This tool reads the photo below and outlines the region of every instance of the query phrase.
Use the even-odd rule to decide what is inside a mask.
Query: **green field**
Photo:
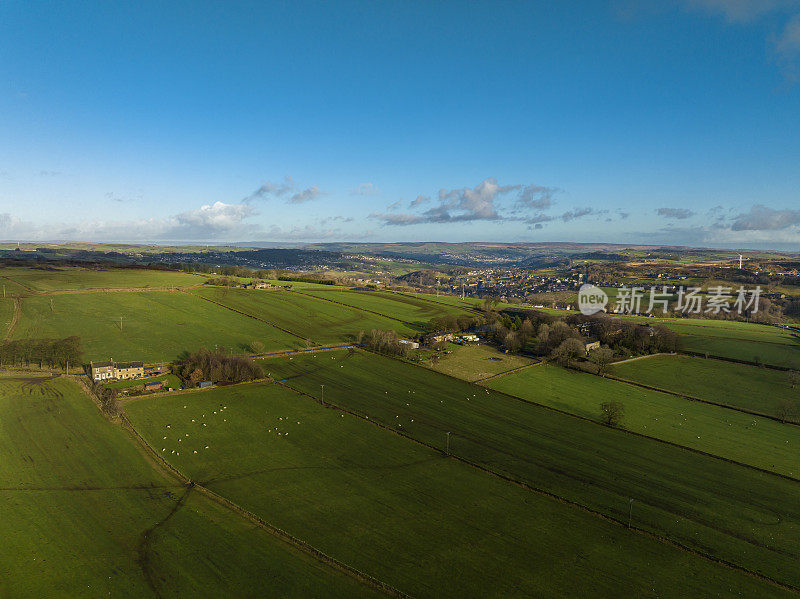
[[[265,592],[277,595],[350,597],[366,589],[320,564],[195,491],[191,491],[150,464],[121,427],[109,424],[76,384],[64,379],[0,378],[0,530],[0,597],[104,597],[251,596]]]
[[[354,308],[343,306],[291,291],[273,291],[230,289],[218,287],[208,287],[191,291],[193,294],[210,299],[226,306],[271,322],[320,344],[327,344],[353,341],[360,330],[391,329],[402,335],[415,334],[417,330],[401,322]]]
[[[570,506],[483,473],[350,415],[324,407],[275,385],[260,384],[205,391],[186,398],[136,399],[125,406],[135,426],[183,472],[323,551],[414,596],[653,596],[758,595],[778,593],[779,589],[624,528]],[[339,366],[336,356],[320,355],[317,361]]]
[[[90,269],[75,267],[53,267],[39,268],[8,267],[0,269],[0,276],[6,277],[30,290],[41,291],[95,289],[119,289],[153,287],[190,286],[202,284],[205,280],[206,276],[173,271],[167,271],[147,269],[119,268]]]
[[[138,379],[132,379],[113,381],[105,383],[105,387],[118,389],[143,388],[144,383],[161,381],[165,382],[164,387],[168,387],[179,388],[181,385],[181,379],[177,376],[173,374],[164,374],[162,375]]]
[[[4,338],[12,321],[14,306],[13,300],[9,298],[4,299],[0,297],[0,339]]]
[[[800,587],[796,562],[800,557],[800,483],[570,416],[409,364],[359,351],[350,358],[339,352],[266,360],[273,376],[306,393],[319,396],[324,383],[325,400],[369,416],[373,420],[432,445],[444,448],[446,432],[451,432],[450,450],[461,457],[626,522],[631,498],[634,502],[634,524],[699,550],[707,552]],[[540,372],[543,367],[536,366],[494,381]],[[754,438],[758,433],[751,431],[751,437],[742,442],[763,446]],[[601,394],[595,394],[594,406],[607,398]],[[570,408],[566,400],[561,407]]]
[[[528,358],[511,354],[505,354],[494,347],[486,344],[472,345],[447,344],[452,353],[447,355],[441,355],[438,362],[426,362],[426,366],[434,370],[465,380],[474,381],[536,363]]]
[[[601,403],[605,401],[619,401],[625,408],[624,428],[673,443],[800,479],[800,428],[725,408],[693,401],[667,394],[648,390],[621,382],[551,365],[544,365],[486,381],[489,387],[528,400],[599,421]]]
[[[680,347],[685,350],[726,358],[777,366],[787,368],[800,369],[800,345],[796,345],[777,343],[765,343],[761,341],[747,340],[710,335],[682,334],[680,341]]]
[[[782,400],[796,401],[800,406],[800,388],[791,388],[788,373],[764,368],[735,364],[717,360],[677,355],[673,356],[654,356],[613,365],[610,371],[615,376],[678,393],[765,414],[773,417],[777,415]],[[794,418],[800,418],[798,413]]]
[[[53,296],[33,296],[22,300],[22,316],[13,338],[61,338],[72,335],[81,337],[84,350],[84,360],[143,360],[148,362],[174,360],[182,352],[196,350],[204,346],[212,350],[216,345],[234,348],[233,352],[248,352],[252,340],[260,340],[268,349],[283,349],[296,347],[303,343],[298,338],[269,325],[218,306],[187,293],[163,291],[70,294]]]
[[[2,298],[2,291],[5,289],[6,297],[13,296],[17,296],[30,293],[30,290],[16,282],[2,275],[8,271],[8,269],[0,267],[0,298]]]
[[[334,287],[328,290],[304,290],[303,293],[319,298],[343,303],[349,306],[378,313],[392,318],[401,320],[420,328],[426,325],[431,319],[442,316],[463,314],[464,311],[456,307],[428,301],[424,299],[394,293],[361,291],[350,291]]]

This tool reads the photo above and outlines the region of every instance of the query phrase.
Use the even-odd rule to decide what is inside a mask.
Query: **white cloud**
[[[350,189],[350,194],[356,196],[371,196],[380,194],[380,190],[371,182],[361,184],[357,187],[351,190]]]
[[[283,183],[275,183],[267,181],[252,193],[243,199],[241,203],[248,204],[258,200],[282,199],[289,203],[295,204],[315,200],[326,193],[316,185],[303,189],[298,188],[291,177],[286,176]]]

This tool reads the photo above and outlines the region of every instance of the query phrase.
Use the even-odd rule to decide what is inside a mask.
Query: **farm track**
[[[336,409],[365,421],[377,427],[390,432],[419,445],[440,453],[443,457],[453,459],[470,467],[536,494],[552,499],[561,503],[578,509],[600,519],[672,547],[709,561],[743,573],[788,591],[800,594],[800,588],[784,583],[735,563],[694,548],[649,530],[635,526],[600,511],[541,488],[533,486],[512,476],[492,469],[452,453],[447,453],[440,448],[420,440],[406,433],[374,420],[368,416],[328,401],[324,401],[284,383],[276,381],[276,384],[302,396],[312,399],[324,407]],[[730,535],[747,540],[731,530]],[[714,528],[721,532],[727,532],[722,529]],[[707,526],[705,522],[697,522]]]
[[[4,339],[6,340],[10,340],[17,326],[22,315],[21,302],[19,298],[15,297],[14,300],[14,308],[13,315],[5,334]]]
[[[409,596],[401,591],[322,552],[304,541],[277,527],[267,522],[258,516],[201,484],[192,481],[167,461],[141,436],[124,413],[121,417],[123,427],[131,434],[139,448],[148,455],[150,462],[181,482],[184,486],[197,491],[224,507],[228,509],[296,549],[325,564],[387,595],[405,599]]]

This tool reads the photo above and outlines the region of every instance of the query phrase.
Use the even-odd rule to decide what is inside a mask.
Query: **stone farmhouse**
[[[90,375],[93,380],[120,380],[140,378],[144,376],[144,367],[143,362],[139,361],[129,362],[115,362],[112,360],[104,362],[90,362]]]

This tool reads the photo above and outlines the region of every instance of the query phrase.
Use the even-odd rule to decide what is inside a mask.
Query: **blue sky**
[[[0,4],[0,240],[186,241],[580,241],[800,249],[800,0],[699,0],[560,2],[206,2],[70,3],[6,1]]]

